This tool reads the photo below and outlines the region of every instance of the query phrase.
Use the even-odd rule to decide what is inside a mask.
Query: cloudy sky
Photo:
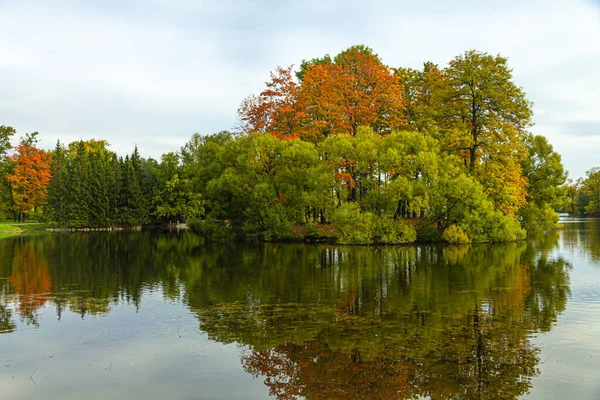
[[[206,134],[234,127],[237,107],[246,95],[260,92],[272,69],[329,53],[334,54],[353,44],[365,44],[373,48],[387,65],[419,68],[427,59],[444,66],[450,59],[470,48],[508,57],[516,80],[534,103],[534,133],[546,135],[560,154],[572,177],[583,176],[589,168],[600,165],[600,0],[409,1],[349,0],[326,1],[130,0],[39,0],[0,1],[0,125],[12,125],[21,133],[39,130],[44,147],[51,148],[58,139],[65,142],[88,138],[107,139],[120,155],[131,151],[136,142],[142,155],[158,158],[164,152],[178,150],[194,132]]]

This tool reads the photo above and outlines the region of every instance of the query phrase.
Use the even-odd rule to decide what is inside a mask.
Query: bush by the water
[[[470,241],[468,236],[460,226],[453,224],[445,229],[442,235],[442,239],[447,242],[452,244],[469,243]]]
[[[337,238],[337,242],[341,244],[368,244],[372,243],[372,237],[374,225],[374,219],[372,214],[368,212],[361,212],[359,204],[353,203],[344,203],[334,211],[331,217],[331,221],[336,230]]]
[[[188,227],[191,232],[199,234],[209,241],[218,242],[222,243],[234,238],[234,233],[225,221],[217,220],[208,217],[206,220],[195,219],[188,222]]]
[[[417,238],[417,234],[415,228],[403,221],[380,217],[376,219],[373,234],[373,240],[375,243],[386,244],[402,244],[413,243]]]

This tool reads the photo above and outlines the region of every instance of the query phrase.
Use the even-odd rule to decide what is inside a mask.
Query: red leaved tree
[[[10,172],[7,176],[7,180],[10,185],[14,219],[19,221],[23,221],[28,213],[43,204],[47,194],[47,188],[51,178],[50,162],[51,154],[45,151],[29,145],[20,144],[14,149],[15,153],[7,158],[10,164]]]

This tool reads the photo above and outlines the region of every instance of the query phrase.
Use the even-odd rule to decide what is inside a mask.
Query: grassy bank
[[[12,224],[1,222],[0,223],[0,238],[5,237],[16,235],[20,233],[20,228]]]
[[[0,238],[9,237],[22,234],[37,234],[35,233],[45,232],[45,230],[48,226],[45,224],[36,222],[32,222],[16,223],[8,221],[0,221]]]

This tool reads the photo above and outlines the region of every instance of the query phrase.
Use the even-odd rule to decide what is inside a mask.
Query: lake
[[[0,398],[5,399],[368,399],[600,399],[600,221],[565,219],[564,229],[525,242],[490,245],[450,246],[357,247],[299,244],[207,245],[195,235],[101,232],[14,237],[0,240]]]

